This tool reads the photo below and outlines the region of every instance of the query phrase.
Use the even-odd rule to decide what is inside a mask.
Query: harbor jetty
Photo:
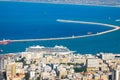
[[[76,36],[72,37],[74,36],[66,37],[52,38],[45,38],[31,39],[27,39],[13,40],[8,40],[11,42],[22,42],[35,41],[41,41],[54,40],[61,40],[70,39],[81,38],[88,37],[101,35],[115,31],[120,29],[120,27],[115,25],[108,24],[95,22],[79,21],[69,20],[57,19],[56,21],[58,22],[71,23],[86,24],[97,25],[109,27],[112,27],[113,29],[101,32],[93,34],[88,34],[80,36]]]

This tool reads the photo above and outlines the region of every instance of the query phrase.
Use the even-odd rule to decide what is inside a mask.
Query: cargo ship
[[[0,41],[0,45],[3,45],[1,44],[5,45],[10,43],[10,40],[6,40],[2,39],[4,40]]]

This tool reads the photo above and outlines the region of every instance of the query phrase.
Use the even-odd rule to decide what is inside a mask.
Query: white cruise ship
[[[36,45],[38,46],[31,46],[27,48],[26,47],[26,52],[33,52],[42,53],[46,53],[50,54],[48,53],[53,54],[69,54],[74,52],[76,51],[70,51],[67,47],[61,46],[57,46],[57,45],[53,47],[47,47]]]

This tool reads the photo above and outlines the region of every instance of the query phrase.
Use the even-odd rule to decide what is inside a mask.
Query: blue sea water
[[[85,6],[77,5],[57,4],[50,4],[36,3],[16,2],[0,2],[0,40],[4,39],[2,38],[9,39],[19,39],[38,38],[48,38],[63,37],[75,35],[75,36],[82,35],[86,35],[88,31],[89,32],[95,33],[111,29],[111,28],[103,26],[93,25],[84,24],[66,23],[58,22],[55,20],[60,19],[70,20],[85,21],[98,22],[111,24],[120,26],[120,22],[116,22],[115,20],[120,18],[120,8],[116,7],[112,7],[92,6]],[[26,49],[24,48],[34,45],[51,46],[58,45],[62,45],[80,53],[89,53],[94,54],[100,52],[105,52],[120,53],[120,32],[119,30],[114,32],[98,36],[83,38],[66,40],[46,41],[30,42],[22,43],[12,43],[8,45],[0,45],[0,49],[3,49],[4,53],[16,52],[23,51]]]

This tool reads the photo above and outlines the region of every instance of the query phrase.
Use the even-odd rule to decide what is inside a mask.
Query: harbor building
[[[103,60],[111,60],[115,59],[116,60],[120,60],[120,54],[107,53],[105,53],[101,52],[99,55],[99,57]]]

